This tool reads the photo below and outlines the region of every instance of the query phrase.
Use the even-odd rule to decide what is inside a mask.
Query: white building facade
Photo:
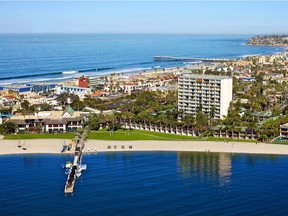
[[[41,111],[41,112],[29,115],[15,115],[10,117],[9,121],[17,125],[19,131],[29,131],[46,132],[50,133],[59,132],[75,132],[78,128],[82,128],[86,117],[84,116],[89,114],[87,113],[79,112],[75,112],[71,107],[67,107],[65,111]]]
[[[178,110],[183,112],[183,114],[192,114],[196,116],[196,113],[200,111],[200,110],[204,113],[210,115],[214,113],[214,118],[223,118],[223,115],[227,115],[230,102],[232,101],[232,88],[233,82],[232,78],[225,76],[203,75],[187,73],[184,73],[179,79],[178,83],[179,87],[178,98]]]
[[[66,93],[80,96],[89,95],[91,94],[92,90],[91,88],[85,88],[70,86],[59,86],[57,87],[56,88],[56,94]]]

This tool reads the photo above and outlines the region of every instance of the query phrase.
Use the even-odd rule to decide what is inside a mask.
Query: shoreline
[[[288,48],[288,44],[259,44],[261,43],[257,44],[250,44],[246,43],[246,46],[257,46],[264,47],[262,46],[271,47],[280,47],[286,49]]]
[[[89,140],[85,143],[85,147],[82,153],[119,152],[192,152],[227,153],[257,154],[288,155],[288,145],[259,143],[228,142],[212,141],[145,141],[147,140],[139,141],[113,141],[93,140]],[[61,153],[63,139],[34,139],[32,140],[25,140],[24,145],[26,149],[25,151],[18,147],[18,140],[0,140],[0,156],[5,155],[34,154],[73,154],[73,151],[69,152]],[[22,144],[23,140],[21,140]]]
[[[111,77],[113,73],[114,74],[120,74],[124,73],[123,77],[124,76],[131,75],[138,75],[145,72],[146,75],[155,73],[155,68],[156,67],[152,67],[149,69],[145,69],[123,72],[115,70],[105,72],[102,74],[89,75],[80,73],[76,73],[71,77],[59,77],[41,78],[30,81],[24,79],[24,80],[17,81],[17,78],[8,79],[4,79],[0,78],[0,86],[20,85],[28,83],[34,84],[45,83],[51,83],[61,85],[66,82],[72,81],[75,79],[77,79],[82,76],[88,77],[92,79],[103,77],[108,76],[106,77]],[[188,67],[184,65],[182,66],[164,67],[156,68],[156,69],[162,73],[171,73],[175,72],[179,70],[183,70],[186,68],[192,68],[192,66]],[[129,70],[129,68],[123,68],[123,70]],[[165,72],[163,72],[163,69],[168,70]],[[196,62],[195,65],[197,64]],[[97,71],[96,69],[95,72]]]
[[[40,78],[35,80],[29,81],[25,79],[19,81],[16,77],[14,78],[0,78],[0,86],[6,86],[30,83],[32,84],[43,83],[51,83],[60,85],[66,82],[72,81],[82,76],[88,77],[93,79],[95,78],[106,77],[104,76],[110,77],[114,74],[124,74],[124,76],[131,75],[138,75],[145,72],[146,75],[155,73],[155,69],[161,73],[171,73],[176,72],[180,70],[184,70],[185,68],[190,69],[199,63],[195,62],[190,64],[178,66],[177,65],[169,66],[162,66],[158,68],[156,66],[152,66],[148,68],[143,68],[139,70],[131,70],[134,69],[129,67],[125,68],[114,69],[106,71],[100,74],[97,73],[92,75],[91,74],[87,74],[81,72],[83,69],[76,69],[77,73],[72,73],[70,77],[38,77]],[[267,45],[257,44],[259,45],[245,43],[246,46],[256,46],[279,47],[285,50],[278,52],[281,53],[286,52],[288,45],[285,46],[281,45]],[[243,56],[254,56],[254,54],[244,54],[246,55],[241,55],[237,57],[227,58],[231,60],[235,60],[238,58],[243,58]],[[97,69],[90,68],[92,69],[84,69],[85,70],[90,70],[85,73],[97,72]],[[258,56],[266,56],[273,55],[275,52],[268,54],[262,54]],[[57,73],[62,74],[65,72],[63,68],[63,70]],[[168,70],[165,72],[162,70]],[[53,73],[51,71],[51,76]],[[73,69],[70,70],[73,71]],[[216,62],[219,63],[221,62]]]

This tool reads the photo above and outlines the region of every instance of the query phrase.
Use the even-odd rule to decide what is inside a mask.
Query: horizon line
[[[118,32],[120,33],[114,32],[106,32],[108,33],[103,32],[99,33],[93,32],[3,32],[1,33],[0,31],[0,35],[16,34],[20,35],[21,34],[27,34],[25,35],[32,34],[63,34],[61,35],[68,34],[77,34],[81,35],[88,34],[109,35],[107,34],[116,35],[288,35],[288,33],[277,33],[273,32],[269,33],[144,33],[138,32],[140,33],[134,32],[136,33],[126,32],[128,33],[122,32]]]

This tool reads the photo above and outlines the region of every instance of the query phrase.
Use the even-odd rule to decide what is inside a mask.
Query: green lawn
[[[123,130],[121,129],[113,132],[113,135],[105,129],[104,130],[94,131],[90,132],[88,139],[103,140],[122,140],[126,141],[133,140],[172,140],[183,141],[187,140],[198,141],[218,141],[241,142],[256,142],[258,141],[244,140],[236,140],[224,138],[217,138],[213,137],[203,138],[194,137],[163,133],[139,130],[131,130],[131,132],[128,130]],[[70,139],[74,138],[76,134],[72,133],[68,133],[64,134],[26,134],[8,135],[3,138],[6,139],[44,139],[48,138],[63,139]]]
[[[184,140],[201,141],[219,141],[240,142],[257,142],[259,141],[245,140],[241,140],[222,138],[217,138],[213,137],[203,138],[186,136],[156,132],[147,131],[139,130],[132,130],[130,134],[128,130],[119,130],[114,132],[114,135],[110,135],[110,132],[105,130],[101,130],[99,131],[94,131],[90,133],[89,138],[89,139],[106,140],[179,140],[186,141]]]
[[[108,131],[104,129],[105,130],[94,131],[90,132],[89,137],[89,139],[104,140],[202,140],[199,138],[189,137],[185,136],[169,134],[154,132],[138,130],[132,130],[131,132],[127,130],[122,130],[122,129],[115,131],[114,131],[113,135]],[[59,139],[70,139],[74,138],[76,134],[67,133],[65,134],[27,134],[7,135],[3,138],[6,139],[45,139],[49,138],[54,139],[52,138]]]
[[[201,139],[193,137],[184,136],[171,134],[168,134],[156,132],[137,130],[132,130],[130,133],[129,130],[116,130],[112,136],[109,131],[101,130],[99,131],[94,131],[89,134],[89,139],[106,140],[201,140]]]

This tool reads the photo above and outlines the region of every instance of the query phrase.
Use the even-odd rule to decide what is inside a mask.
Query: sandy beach
[[[88,140],[85,146],[84,152],[90,153],[95,152],[105,152],[128,151],[176,151],[215,152],[238,153],[261,154],[271,154],[288,155],[288,145],[283,145],[259,143],[227,142],[195,141],[112,141],[92,140]],[[61,154],[63,139],[31,139],[29,140],[0,140],[0,155],[11,154]],[[68,145],[70,140],[65,140]],[[66,152],[70,154],[74,152]],[[20,143],[21,147],[18,146]]]

